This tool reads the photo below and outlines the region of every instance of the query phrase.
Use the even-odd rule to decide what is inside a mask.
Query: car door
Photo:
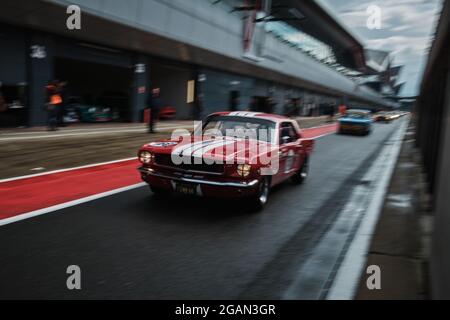
[[[292,123],[288,122],[285,122],[281,124],[279,132],[279,175],[276,180],[280,182],[285,180],[292,176],[299,168],[301,160],[301,148],[300,137],[297,131]]]

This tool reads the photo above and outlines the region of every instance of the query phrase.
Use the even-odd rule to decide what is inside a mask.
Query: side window
[[[292,123],[287,122],[281,124],[280,129],[279,143],[282,144],[290,143],[296,141],[299,137]]]

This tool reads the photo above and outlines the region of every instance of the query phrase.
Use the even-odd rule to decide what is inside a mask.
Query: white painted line
[[[94,131],[75,133],[48,134],[38,135],[32,135],[24,137],[8,137],[0,138],[0,142],[7,141],[32,140],[41,139],[56,138],[60,138],[76,136],[82,136],[95,135],[104,134],[125,133],[142,132],[146,132],[147,129],[143,128],[136,129],[119,130],[99,131]],[[181,125],[179,126],[174,126],[170,127],[158,128],[155,130],[158,132],[162,130],[169,130],[189,128],[191,126]]]
[[[51,171],[35,174],[21,176],[10,178],[0,180],[0,184],[1,183],[25,179],[36,177],[47,175],[64,172],[88,168],[105,165],[129,161],[137,159],[137,157],[130,157],[132,158],[128,158],[111,161],[80,166],[76,167],[62,169]]]
[[[147,125],[141,124],[143,125],[126,126],[126,125],[122,126],[110,127],[88,127],[76,129],[63,129],[56,133],[61,133],[61,134],[65,133],[86,132],[94,131],[105,132],[113,130],[119,131],[134,130],[144,130],[149,129]],[[46,134],[50,134],[45,130],[41,130],[39,131],[13,132],[0,132],[1,136],[21,136],[25,135]],[[190,126],[190,124],[184,124],[181,123],[177,124],[168,124],[162,125],[158,124],[156,128],[168,128],[176,126]]]
[[[102,134],[125,133],[142,132],[146,132],[148,128],[146,127],[133,127],[129,128],[114,127],[110,128],[96,128],[91,131],[86,131],[90,129],[79,129],[65,130],[58,132],[54,133],[50,133],[41,131],[12,133],[5,133],[1,134],[0,141],[15,141],[31,139],[32,140],[38,139],[57,138],[79,136],[84,136]],[[193,128],[193,124],[181,124],[177,125],[158,125],[155,131],[189,128]],[[318,126],[306,128],[301,128],[301,130],[315,129],[327,127],[334,124],[327,124]]]
[[[365,215],[357,232],[354,237],[342,263],[341,264],[327,296],[327,300],[350,300],[354,298],[367,257],[375,227],[379,219],[386,194],[391,179],[401,150],[403,138],[409,123],[409,119],[403,122],[392,139],[394,142],[385,160],[385,172],[373,193],[372,198]]]
[[[349,242],[351,233],[359,221],[363,218],[367,208],[370,204],[372,192],[376,188],[379,183],[380,177],[384,174],[386,158],[391,156],[391,145],[384,146],[360,180],[370,182],[368,185],[364,184],[358,185],[354,187],[348,200],[343,208],[339,213],[331,227],[327,230],[323,237],[311,253],[308,258],[297,273],[296,279],[292,282],[290,286],[283,295],[282,299],[293,299],[297,300],[308,299],[321,299],[327,286],[328,280],[333,273],[335,266],[338,266],[339,258]]]
[[[18,215],[13,217],[0,220],[0,226],[3,226],[42,215],[74,206],[116,194],[127,191],[142,187],[146,185],[145,182],[140,183],[117,189],[94,195],[87,197],[64,203],[50,207],[26,213]]]
[[[121,131],[126,130],[143,130],[147,128],[143,126],[130,126],[128,127],[101,127],[97,128],[93,127],[89,128],[71,129],[61,129],[60,131],[54,132],[53,131],[54,135],[58,134],[84,132],[93,132],[91,131],[105,132],[115,130]],[[38,134],[43,135],[48,135],[51,133],[46,130],[42,130],[38,131],[34,131],[16,132],[5,132],[1,133],[1,136],[6,137],[22,136],[26,135],[30,135],[30,136]]]

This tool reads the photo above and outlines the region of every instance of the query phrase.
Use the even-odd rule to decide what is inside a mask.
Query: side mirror
[[[291,137],[289,136],[283,136],[281,139],[281,143],[284,144],[290,143],[291,141]]]

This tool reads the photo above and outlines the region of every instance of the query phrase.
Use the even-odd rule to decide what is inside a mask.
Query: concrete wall
[[[439,163],[437,173],[438,175],[436,187],[435,202],[435,217],[434,232],[431,267],[432,275],[432,289],[433,297],[439,299],[450,299],[450,203],[449,199],[450,191],[450,73],[448,73],[447,87],[444,108],[444,113],[442,121],[443,125],[441,143],[441,149]]]
[[[19,29],[15,29],[1,25],[0,34],[0,39],[1,49],[0,56],[0,83],[11,85],[15,85],[26,82],[26,60],[27,56],[26,45],[26,36],[25,32]]]
[[[204,69],[200,72],[205,75],[206,79],[202,84],[202,90],[205,97],[203,109],[203,116],[219,110],[229,110],[230,91],[240,91],[240,102],[238,108],[240,110],[244,110],[248,107],[251,96],[255,93],[254,86],[255,84],[253,79],[235,74],[221,72],[214,70]]]
[[[450,180],[450,53],[450,1],[445,1],[430,51],[421,86],[420,96],[415,106],[414,111],[417,124],[416,144],[420,149],[431,197],[431,206],[435,216],[430,267],[432,298],[437,299],[450,299]]]

